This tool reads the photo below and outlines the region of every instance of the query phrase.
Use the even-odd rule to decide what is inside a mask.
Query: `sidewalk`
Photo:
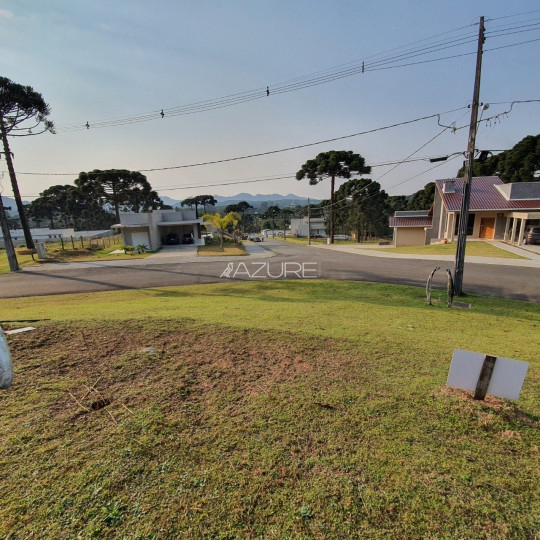
[[[455,257],[451,255],[403,254],[391,253],[392,246],[385,247],[373,245],[367,246],[345,245],[332,245],[316,244],[311,246],[314,247],[351,253],[363,256],[398,259],[444,261],[455,262]],[[473,256],[465,256],[466,262],[471,263],[498,265],[520,267],[527,267],[540,268],[540,251],[525,249],[499,242],[490,242],[496,247],[527,258],[528,259],[516,259],[489,257]],[[526,246],[529,248],[538,248],[538,246]]]

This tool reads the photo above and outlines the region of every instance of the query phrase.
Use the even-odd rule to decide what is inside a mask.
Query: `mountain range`
[[[214,197],[218,202],[215,208],[223,208],[232,204],[237,204],[242,201],[248,202],[256,209],[264,209],[274,205],[281,208],[295,206],[305,206],[308,202],[308,198],[290,194],[286,195],[276,194],[258,194],[254,195],[247,193],[240,193],[236,195],[227,197],[215,195]],[[11,209],[5,211],[8,216],[18,216],[15,200],[13,198],[2,196],[4,207],[8,207]],[[180,206],[183,199],[178,200],[167,196],[160,197],[164,203],[173,207]],[[317,204],[321,202],[319,199],[310,199],[311,204]],[[29,201],[23,201],[23,204],[29,204]]]
[[[249,193],[240,193],[236,195],[227,197],[215,195],[214,197],[218,202],[217,207],[224,207],[233,204],[237,204],[242,201],[246,201],[256,208],[263,206],[267,207],[273,205],[281,207],[300,206],[305,206],[308,202],[308,198],[290,194],[286,195],[276,194],[259,194],[253,195]],[[166,196],[160,197],[165,204],[175,207],[181,205],[181,200],[177,200]],[[321,200],[309,198],[312,204],[318,204]]]

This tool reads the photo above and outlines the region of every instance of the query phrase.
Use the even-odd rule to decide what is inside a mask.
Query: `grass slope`
[[[374,284],[318,281],[280,281],[202,286],[5,300],[0,307],[0,319],[44,319],[34,332],[9,336],[17,379],[11,389],[0,393],[0,466],[0,537],[85,538],[533,538],[539,527],[539,382],[539,305],[471,297],[471,311],[424,305],[421,289]],[[475,403],[464,393],[443,388],[453,347],[457,347],[530,361],[531,367],[518,403],[494,399]],[[112,401],[107,407],[92,411],[91,405],[104,397]]]
[[[417,246],[393,248],[381,248],[380,251],[384,251],[388,253],[415,254],[422,255],[455,255],[456,251],[457,243],[451,243],[447,244],[438,244],[421,246]],[[489,243],[480,241],[469,241],[466,245],[466,254],[470,256],[478,256],[500,258],[526,259],[528,258],[500,248]]]

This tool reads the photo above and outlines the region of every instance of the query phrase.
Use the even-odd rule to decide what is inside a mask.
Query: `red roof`
[[[389,223],[390,227],[425,227],[432,228],[432,217],[390,217]]]
[[[507,200],[499,191],[495,186],[504,184],[500,178],[493,176],[488,177],[473,177],[471,183],[470,211],[479,211],[483,210],[500,211],[523,210],[540,209],[540,200]],[[447,179],[455,182],[455,193],[443,193],[443,184],[445,180],[437,180],[436,185],[446,210],[450,212],[459,212],[461,208],[463,182],[463,178],[457,178],[453,179]]]

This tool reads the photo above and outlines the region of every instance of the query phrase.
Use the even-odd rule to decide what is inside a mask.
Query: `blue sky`
[[[0,0],[0,42],[1,74],[19,83],[34,86],[50,105],[58,133],[11,140],[21,193],[29,201],[50,185],[72,183],[79,171],[112,168],[138,170],[191,164],[265,152],[361,132],[449,110],[461,109],[441,117],[444,125],[468,126],[471,114],[466,107],[473,95],[475,54],[403,67],[385,63],[391,69],[375,70],[287,93],[272,94],[283,82],[345,64],[351,67],[374,62],[439,42],[449,48],[427,55],[426,50],[402,63],[475,52],[479,16],[486,16],[486,37],[480,100],[491,104],[484,118],[504,112],[510,105],[494,103],[540,99],[540,40],[513,47],[507,46],[540,38],[540,23],[540,5],[535,1],[358,1],[152,1]],[[144,173],[158,193],[177,199],[204,193],[230,195],[240,192],[295,194],[327,199],[330,185],[310,186],[293,178],[227,185],[234,181],[249,181],[263,177],[292,176],[306,160],[325,150],[341,149],[359,152],[370,165],[398,161],[417,151],[413,157],[432,157],[466,150],[469,129],[445,130],[433,119],[382,131],[291,151],[213,165]],[[514,105],[510,114],[480,125],[477,148],[508,149],[525,136],[539,133],[540,103]],[[374,168],[372,174],[391,195],[410,194],[434,179],[454,176],[463,158],[459,156],[435,169],[428,161]],[[195,114],[159,117],[158,111],[257,89],[262,99]],[[104,120],[130,118],[152,112],[156,120],[113,127],[66,130],[67,125],[83,126]],[[3,195],[12,196],[7,174],[2,180]],[[22,172],[64,173],[68,175],[27,175]],[[452,40],[469,37],[470,42],[460,46]],[[272,93],[267,99],[263,92],[268,84]]]

